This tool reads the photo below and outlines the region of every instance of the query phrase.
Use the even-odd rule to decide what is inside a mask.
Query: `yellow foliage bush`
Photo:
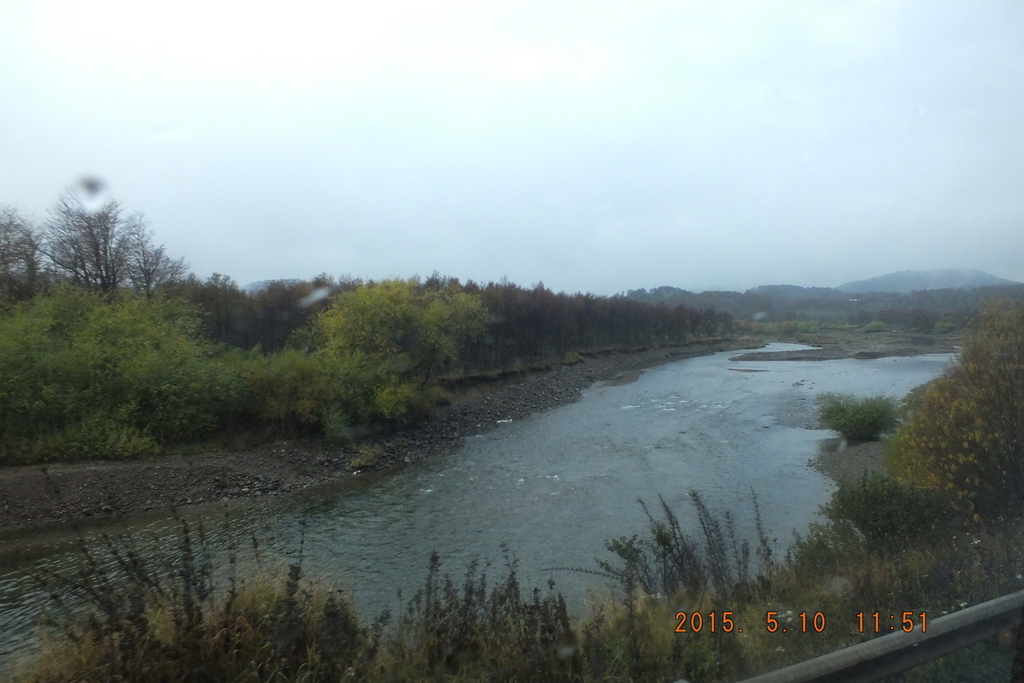
[[[897,476],[919,482],[948,493],[956,506],[971,522],[997,518],[1021,512],[1024,501],[1024,304],[1017,302],[996,302],[986,308],[971,331],[956,365],[924,392],[917,407],[899,429],[890,464]]]

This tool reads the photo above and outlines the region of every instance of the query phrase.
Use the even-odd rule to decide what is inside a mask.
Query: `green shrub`
[[[351,426],[348,414],[339,405],[330,405],[323,410],[321,421],[323,425],[323,436],[326,443],[331,446],[347,446],[352,444],[355,439],[355,432]]]
[[[370,330],[372,338],[390,339],[389,332],[421,339],[407,349],[391,349],[381,354],[344,346],[338,339],[317,353],[293,349],[274,354],[215,349],[202,333],[200,317],[183,298],[118,296],[111,300],[74,288],[63,288],[0,312],[0,463],[13,463],[76,459],[129,458],[156,453],[165,445],[204,439],[218,430],[266,438],[322,434],[333,444],[344,444],[353,438],[352,425],[393,425],[414,422],[429,412],[436,398],[436,389],[426,385],[429,370],[453,361],[466,330],[449,338],[439,332],[448,323],[467,326],[459,311],[468,306],[473,316],[475,299],[416,299],[412,284],[398,288],[418,302],[425,322],[409,330]],[[437,338],[424,351],[423,336]],[[351,332],[344,322],[334,319],[335,327]],[[362,308],[372,311],[373,299]]]
[[[876,333],[885,331],[886,325],[882,321],[876,320],[871,322],[870,322],[863,326],[862,331],[865,333]]]
[[[40,435],[31,441],[23,443],[22,452],[30,452],[35,460],[46,461],[98,459],[130,459],[155,455],[161,450],[157,440],[133,426],[100,414],[90,414],[77,423],[70,424],[52,432]]]
[[[947,334],[956,330],[957,326],[955,322],[948,320],[941,320],[936,322],[933,328],[932,333],[937,335],[942,334]]]
[[[210,432],[228,407],[238,400],[240,383],[225,367],[212,361],[210,345],[201,336],[198,316],[184,300],[128,297],[112,301],[75,289],[59,289],[49,295],[39,296],[4,313],[0,320],[0,440],[0,462],[83,458],[128,457],[154,452],[159,443],[199,437]]]
[[[823,509],[824,514],[835,524],[849,523],[873,546],[885,549],[896,549],[926,538],[945,518],[947,507],[946,502],[932,492],[900,481],[888,475],[877,472],[869,476],[866,472],[862,479],[855,483],[841,481],[831,500]]]
[[[893,398],[882,395],[860,398],[847,394],[827,392],[817,396],[816,403],[820,422],[827,428],[840,432],[845,438],[855,440],[872,440],[896,426],[898,419],[898,404]]]
[[[358,448],[358,454],[349,462],[349,466],[353,469],[361,469],[373,467],[378,464],[384,456],[384,452],[381,447],[372,445],[363,445]]]
[[[258,348],[250,352],[232,351],[224,355],[224,360],[243,381],[245,399],[239,407],[239,413],[246,427],[292,437],[324,429],[325,407],[330,406],[336,413],[335,417],[341,417],[352,390],[333,363],[321,356],[297,350],[288,350],[265,357]]]

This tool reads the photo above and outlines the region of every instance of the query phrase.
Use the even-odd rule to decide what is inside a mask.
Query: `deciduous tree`
[[[187,274],[187,267],[184,258],[172,259],[166,252],[164,245],[155,245],[153,241],[154,233],[148,227],[141,213],[135,213],[127,217],[124,226],[128,244],[126,270],[128,279],[136,292],[151,297],[157,288],[182,279]]]
[[[88,210],[75,192],[68,188],[58,199],[43,233],[42,250],[56,272],[70,279],[73,283],[107,295],[118,289],[126,280],[130,242],[122,217],[122,208],[116,200],[108,200],[93,211]]]
[[[96,206],[86,206],[78,192],[68,187],[50,211],[50,219],[43,230],[40,249],[55,272],[76,284],[107,295],[126,285],[150,297],[156,288],[184,276],[187,267],[182,259],[170,259],[163,245],[155,246],[153,236],[140,212],[125,217],[120,202],[110,198]]]
[[[37,290],[40,279],[40,264],[39,239],[33,226],[14,209],[10,207],[0,207],[0,301],[14,301],[30,298]]]
[[[478,297],[460,291],[454,286],[430,290],[415,279],[396,280],[373,283],[337,295],[328,308],[315,318],[315,333],[321,353],[346,370],[352,381],[365,389],[370,404],[364,408],[363,419],[377,417],[401,421],[410,417],[422,389],[433,372],[456,360],[464,339],[482,333],[488,321],[487,311]]]

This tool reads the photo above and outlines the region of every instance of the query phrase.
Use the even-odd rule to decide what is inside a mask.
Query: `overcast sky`
[[[143,211],[159,239],[203,278],[218,270],[241,282],[329,273],[371,278],[440,273],[484,282],[505,276],[520,284],[605,294],[666,284],[698,291],[784,283],[828,286],[903,269],[974,268],[1024,281],[1024,2],[1013,0],[682,2],[435,2],[431,0],[273,3],[0,0],[0,201],[42,222],[62,189],[86,175],[102,178],[128,211]]]

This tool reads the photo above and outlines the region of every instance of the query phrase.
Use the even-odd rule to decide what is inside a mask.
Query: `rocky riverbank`
[[[330,448],[315,440],[272,444],[243,452],[167,455],[147,460],[114,462],[100,461],[6,468],[0,471],[0,533],[55,526],[85,520],[109,518],[236,498],[281,494],[357,474],[361,467],[389,468],[456,448],[466,437],[489,430],[501,422],[513,420],[577,400],[582,390],[597,381],[624,382],[634,380],[642,369],[684,358],[755,346],[750,341],[719,340],[657,350],[611,353],[589,358],[495,390],[484,396],[458,401],[439,409],[430,419],[419,426],[385,438],[374,439],[349,448]]]

